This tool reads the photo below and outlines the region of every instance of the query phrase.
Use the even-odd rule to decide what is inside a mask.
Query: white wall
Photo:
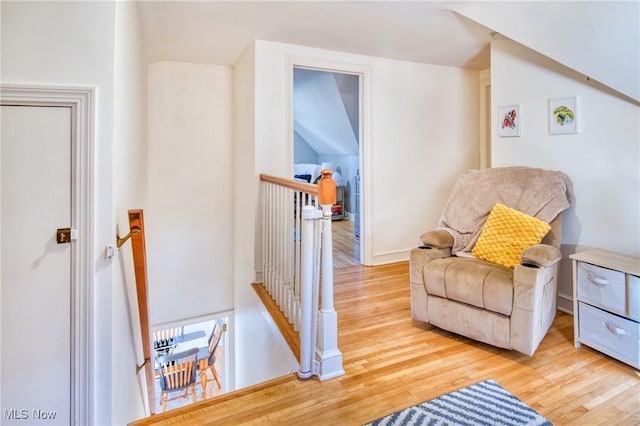
[[[505,3],[501,1],[483,2],[464,2],[455,4],[454,9],[481,24],[539,52],[634,99],[640,102],[640,1],[526,1]]]
[[[287,177],[292,166],[290,131],[287,127],[289,83],[287,76],[287,59],[302,58],[336,64],[348,64],[370,70],[370,82],[365,83],[370,111],[364,120],[365,148],[363,174],[363,201],[369,209],[363,232],[369,241],[370,263],[375,264],[408,259],[408,250],[419,244],[419,234],[436,226],[443,206],[455,179],[462,170],[479,166],[478,72],[460,69],[379,58],[263,41],[256,41],[256,97],[255,101],[256,127],[256,170]]]
[[[372,119],[373,149],[372,179],[369,184],[373,201],[371,212],[374,256],[406,251],[419,244],[419,234],[436,226],[454,182],[464,169],[479,167],[479,73],[460,69],[401,62],[388,66],[382,66],[375,75],[379,82],[373,84],[373,107],[375,115]]]
[[[116,2],[114,72],[114,185],[113,192],[115,207],[114,219],[120,235],[125,235],[129,230],[127,210],[131,209],[144,208],[146,193],[146,67],[142,62],[139,21],[136,4],[132,2]],[[111,351],[113,369],[111,380],[111,424],[120,425],[146,416],[147,392],[143,369],[137,377],[134,366],[142,363],[143,357],[135,278],[130,241],[122,247],[118,256],[113,258],[113,274],[112,295],[113,311],[111,329],[116,339]]]
[[[232,388],[236,389],[236,366],[245,365],[247,353],[242,349],[249,347],[242,330],[251,326],[246,322],[251,320],[242,312],[249,312],[255,296],[249,284],[256,281],[253,261],[257,244],[255,231],[259,205],[258,199],[250,196],[258,192],[258,178],[255,168],[254,143],[255,127],[254,123],[255,71],[254,49],[252,45],[237,61],[233,69],[233,99],[232,103],[233,127],[233,147],[232,151],[233,177],[233,191],[236,195],[233,199],[233,208],[235,219],[233,226],[234,310],[235,330],[232,334],[234,351],[232,371],[234,370]],[[238,377],[242,383],[242,377]]]
[[[170,62],[159,62],[148,66],[148,149],[146,226],[150,316],[151,326],[231,310],[233,306],[233,224],[231,112],[232,103],[231,68],[224,66]]]
[[[234,222],[234,304],[233,361],[230,389],[238,389],[281,376],[298,370],[299,366],[296,359],[254,291],[249,284],[255,281],[254,259],[256,247],[260,245],[260,237],[255,236],[256,224],[259,219],[259,198],[251,196],[259,192],[259,179],[255,164],[257,159],[252,154],[255,150],[254,104],[255,94],[255,50],[252,45],[240,56],[233,69],[233,185],[235,196],[233,200]],[[256,364],[256,354],[259,354],[259,365]]]
[[[95,172],[95,227],[94,248],[91,254],[91,266],[95,272],[94,288],[89,291],[93,296],[90,309],[94,321],[93,360],[92,425],[111,424],[111,382],[112,368],[111,351],[103,349],[112,345],[112,273],[110,262],[104,259],[104,247],[115,240],[115,232],[112,175],[113,170],[114,54],[115,2],[3,2],[1,4],[2,82],[47,85],[90,86],[96,87],[95,136],[97,166]]]
[[[563,244],[564,259],[559,290],[562,306],[570,310],[570,305],[565,306],[572,295],[570,263],[566,255],[592,246],[636,256],[640,255],[640,108],[601,86],[587,83],[576,73],[515,42],[504,39],[493,41],[491,50],[492,126],[492,161],[494,166],[519,164],[563,171],[572,179],[576,202],[564,215]],[[579,98],[579,135],[549,135],[548,99],[574,95]],[[521,104],[522,136],[517,138],[500,138],[496,136],[498,105]]]
[[[294,132],[294,163],[306,163],[317,164],[319,160],[318,159],[318,153],[312,149],[310,145],[306,141],[298,132]]]
[[[252,45],[243,54],[235,64],[233,70],[233,147],[232,151],[233,177],[233,210],[235,218],[233,225],[234,234],[233,253],[235,300],[239,301],[248,299],[248,293],[254,292],[248,285],[256,281],[254,260],[259,242],[255,234],[258,218],[259,200],[257,196],[259,188],[259,172],[256,168],[255,143],[255,60],[255,50]]]

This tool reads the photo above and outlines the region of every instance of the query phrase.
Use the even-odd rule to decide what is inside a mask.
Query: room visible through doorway
[[[229,346],[228,329],[229,319],[225,317],[182,325],[154,328],[153,333],[153,346],[154,360],[156,364],[154,381],[156,389],[155,413],[160,413],[164,411],[162,405],[163,386],[160,381],[163,370],[160,364],[164,356],[169,356],[187,352],[193,348],[198,349],[196,373],[194,377],[194,387],[197,401],[215,397],[231,390],[228,383],[229,371]],[[169,392],[165,392],[167,397],[166,410],[178,408],[193,403],[190,388],[181,390]],[[217,342],[213,338],[217,338]]]
[[[293,148],[294,178],[315,184],[320,177],[320,170],[328,168],[334,170],[333,177],[337,185],[337,201],[333,208],[334,232],[334,267],[350,266],[361,263],[361,178],[361,78],[360,74],[313,69],[302,67],[293,67]]]

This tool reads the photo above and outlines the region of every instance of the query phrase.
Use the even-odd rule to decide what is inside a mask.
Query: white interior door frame
[[[0,88],[0,104],[18,106],[70,107],[72,120],[71,139],[71,228],[76,230],[78,236],[71,244],[71,373],[71,424],[90,424],[93,395],[92,387],[92,361],[93,355],[91,345],[93,338],[93,291],[95,271],[92,260],[94,233],[94,131],[95,89],[88,87],[64,87],[3,84]]]
[[[490,70],[482,70],[480,74],[479,94],[480,132],[479,138],[480,142],[480,169],[491,168],[491,131],[493,127],[491,125],[492,120],[491,113],[491,96],[490,89],[491,85]]]
[[[294,82],[294,68],[298,67],[323,71],[359,75],[359,118],[360,122],[359,129],[359,163],[361,180],[360,197],[360,263],[368,266],[373,265],[373,252],[369,214],[372,210],[370,198],[371,160],[369,150],[371,143],[370,95],[371,91],[371,69],[364,65],[339,62],[315,58],[287,56],[286,62],[287,112],[287,159],[289,176],[293,176],[294,144],[293,90]]]

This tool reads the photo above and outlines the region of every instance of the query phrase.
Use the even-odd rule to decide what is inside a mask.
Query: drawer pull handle
[[[623,329],[615,326],[606,322],[602,322],[602,326],[603,326],[609,331],[614,334],[619,335],[628,335],[628,333]]]
[[[591,274],[589,274],[589,280],[591,281],[595,284],[599,286],[602,286],[609,285],[609,281],[605,278],[600,278]]]

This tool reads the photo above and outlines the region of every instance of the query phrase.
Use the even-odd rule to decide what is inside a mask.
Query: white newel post
[[[302,232],[302,246],[301,255],[302,263],[301,268],[300,291],[301,306],[300,325],[300,369],[297,376],[304,379],[310,378],[314,373],[313,368],[313,352],[314,346],[312,328],[313,321],[312,316],[316,313],[312,312],[313,277],[314,239],[314,222],[317,218],[317,210],[313,207],[308,205],[303,207],[302,212],[303,225]]]
[[[322,306],[318,314],[318,338],[316,344],[316,357],[318,364],[318,375],[321,381],[340,376],[345,374],[342,365],[342,355],[337,346],[337,314],[334,308],[333,285],[333,261],[332,238],[332,206],[336,201],[336,182],[331,178],[332,170],[326,169],[321,171],[322,177],[318,184],[318,198],[323,211],[322,226],[322,250],[321,254],[322,290]]]
[[[331,207],[336,201],[336,183],[331,178],[331,170],[326,169],[321,171],[322,177],[318,184],[318,199],[322,208],[322,212],[311,206],[305,206],[302,210],[303,225],[302,230],[300,289],[301,308],[300,329],[300,369],[297,376],[305,380],[315,374],[322,381],[346,374],[342,367],[342,355],[337,346],[337,314],[334,308],[333,285],[332,217]],[[315,223],[321,219],[321,250],[320,257],[321,265],[317,264],[316,240]],[[318,266],[320,266],[322,281],[322,308],[318,310],[317,297],[318,299],[317,279]]]
[[[337,313],[334,308],[333,285],[333,263],[332,240],[332,204],[322,204],[323,215],[322,228],[322,306],[318,316],[318,339],[316,351],[316,356],[319,363],[319,377],[321,381],[344,375],[345,373],[342,367],[342,355],[337,345]]]

